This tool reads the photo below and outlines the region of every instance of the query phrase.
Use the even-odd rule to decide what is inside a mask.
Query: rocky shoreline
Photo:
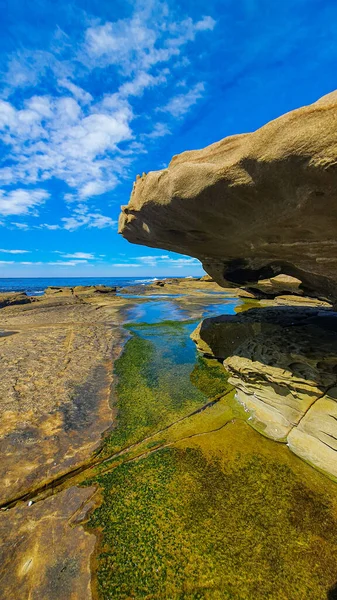
[[[268,591],[268,568],[258,555],[252,558],[248,532],[252,528],[254,545],[271,555],[275,534],[286,551],[281,578],[289,598],[300,581],[292,566],[300,526],[307,545],[300,577],[302,587],[311,586],[318,600],[337,578],[334,560],[337,513],[334,484],[300,460],[282,444],[275,444],[250,428],[249,415],[234,397],[236,387],[248,385],[257,374],[250,369],[248,380],[233,362],[252,334],[272,336],[278,331],[284,333],[297,312],[303,309],[312,328],[322,312],[332,318],[334,313],[313,300],[291,295],[280,309],[276,299],[236,299],[237,290],[221,288],[208,278],[204,281],[192,279],[169,279],[144,286],[97,292],[94,286],[74,294],[75,287],[54,290],[22,304],[9,301],[0,311],[1,347],[0,407],[1,411],[2,487],[0,530],[4,542],[1,553],[2,571],[0,594],[8,600],[25,597],[34,589],[34,599],[90,600],[96,598],[138,598],[150,593],[159,598],[177,599],[187,586],[197,594],[205,578],[216,572],[221,590],[230,585],[245,590],[246,597],[263,598]],[[331,384],[333,376],[332,354],[327,333],[325,366],[316,366],[321,377],[319,390]],[[305,525],[289,522],[289,513],[296,502],[301,514],[309,514]],[[234,315],[206,318],[195,333],[191,333],[208,305],[210,316],[225,311]],[[254,564],[257,580],[265,582],[259,590],[245,569]],[[266,318],[272,311],[293,313],[282,319]],[[239,565],[231,564],[231,546],[241,557]],[[258,513],[247,521],[253,495]],[[313,560],[324,574],[313,581]],[[262,518],[271,535],[261,536],[259,523]],[[298,390],[305,374],[292,373]],[[314,550],[318,534],[324,552]],[[201,351],[197,359],[190,333]],[[312,515],[322,514],[321,525],[315,524]],[[231,379],[215,357],[225,361]],[[264,302],[274,303],[272,308],[256,308]],[[268,422],[270,426],[277,413],[278,405]],[[272,586],[281,584],[274,574]],[[213,549],[216,537],[220,554]],[[265,319],[258,319],[255,314],[263,312]],[[226,567],[220,562],[225,552]]]
[[[288,113],[250,134],[228,137],[201,150],[186,152],[174,157],[167,168],[137,177],[128,206],[122,207],[118,231],[130,242],[180,252],[199,259],[209,275],[224,288],[230,285],[239,287],[238,296],[252,299],[251,310],[236,318],[206,320],[193,335],[200,348],[206,344],[207,356],[214,353],[209,341],[215,344],[215,355],[225,359],[224,365],[231,375],[230,380],[237,390],[237,398],[251,414],[250,422],[268,437],[286,442],[293,451],[332,478],[337,479],[337,359],[336,332],[337,314],[332,310],[337,301],[336,208],[335,193],[336,155],[336,91],[313,104]]]
[[[25,293],[0,294],[0,399],[1,495],[0,530],[2,537],[0,595],[8,600],[30,597],[34,600],[126,600],[144,598],[162,600],[235,598],[239,599],[322,600],[335,598],[337,574],[337,313],[335,176],[336,96],[331,94],[313,105],[291,112],[251,134],[231,137],[199,151],[188,152],[174,158],[167,169],[137,178],[129,205],[122,210],[120,232],[131,242],[178,251],[200,258],[208,274],[204,278],[167,279],[120,289],[99,286],[49,287],[41,297],[28,297]]]

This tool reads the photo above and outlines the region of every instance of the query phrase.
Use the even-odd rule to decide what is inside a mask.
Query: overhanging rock
[[[175,251],[198,258],[206,270],[220,285],[228,286],[228,281],[237,286],[250,284],[283,273],[300,279],[305,293],[337,301],[337,92],[333,92],[313,104],[288,113],[252,133],[228,137],[201,150],[185,152],[173,158],[167,169],[151,172],[136,179],[129,204],[122,209],[118,230],[129,242]]]

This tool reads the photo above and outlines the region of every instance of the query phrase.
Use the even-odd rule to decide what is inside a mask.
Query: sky
[[[174,1],[132,0],[33,0],[0,0],[0,277],[130,276],[197,275],[203,273],[199,262],[193,258],[130,244],[116,233],[120,205],[127,204],[136,174],[166,167],[174,155],[183,151],[201,148],[228,135],[253,131],[272,119],[288,111],[310,103],[337,88],[337,3],[333,0],[186,0]]]

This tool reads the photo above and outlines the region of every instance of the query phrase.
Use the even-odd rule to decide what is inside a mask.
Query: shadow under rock
[[[337,313],[327,309],[321,309],[309,307],[286,307],[254,308],[234,316],[228,315],[222,315],[211,318],[206,318],[192,336],[199,349],[204,355],[223,360],[235,355],[252,360],[256,360],[265,365],[286,368],[295,376],[316,381],[319,386],[320,380],[323,386],[332,384],[337,378]]]

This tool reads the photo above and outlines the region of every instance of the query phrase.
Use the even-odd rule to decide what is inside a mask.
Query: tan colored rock
[[[230,374],[229,382],[237,389],[237,399],[250,414],[248,422],[266,436],[278,441],[287,441],[292,451],[332,477],[337,477],[337,314],[326,309],[285,307],[252,309],[235,316],[223,316],[205,319],[191,335],[200,351],[205,354],[224,359],[224,365]]]
[[[327,394],[312,405],[297,427],[292,429],[287,438],[288,444],[292,451],[317,468],[330,474],[337,480],[337,389],[336,387],[329,390]]]
[[[102,443],[102,435],[114,422],[114,412],[110,405],[111,388],[113,376],[113,359],[118,356],[122,346],[124,335],[120,325],[124,318],[118,306],[125,307],[127,302],[116,298],[113,303],[108,300],[103,306],[104,295],[98,311],[96,302],[83,302],[74,296],[65,300],[45,297],[34,303],[22,306],[7,307],[0,311],[0,451],[1,455],[0,472],[0,503],[7,503],[18,497],[41,487],[86,463]]]
[[[88,296],[100,294],[115,294],[117,288],[103,285],[94,285],[90,286],[80,286],[68,287],[49,286],[45,291],[45,295],[50,296],[62,297],[83,296]]]
[[[254,284],[259,280],[283,274],[298,278],[306,294],[337,300],[337,170],[336,166],[337,144],[337,93],[335,92],[312,104],[286,114],[252,133],[228,137],[201,150],[185,152],[173,158],[167,169],[149,173],[137,179],[128,206],[124,207],[120,218],[119,231],[130,242],[179,252],[198,258],[207,272],[221,285],[226,286],[228,281],[237,286]]]
[[[279,295],[272,300],[270,299],[261,299],[259,305],[269,307],[277,305],[292,306],[296,306],[301,307],[305,306],[310,307],[327,308],[331,308],[332,306],[330,303],[316,298],[310,297],[291,295]]]
[[[54,496],[30,506],[26,503],[0,513],[0,533],[2,542],[0,552],[1,567],[0,588],[0,597],[4,600],[88,600],[92,600],[91,585],[90,560],[95,547],[96,537],[91,533],[86,532],[82,526],[76,523],[80,512],[84,517],[93,504],[91,499],[96,489],[92,487],[82,488],[71,487]]]
[[[300,286],[302,282],[297,278],[281,274],[269,279],[261,280],[252,286],[244,288],[238,292],[238,295],[244,297],[265,298],[274,298],[281,295],[292,294],[299,296],[303,296],[303,291]]]
[[[69,296],[69,297],[73,296],[73,288],[69,287],[50,286],[45,289],[45,290],[44,294],[48,296]]]
[[[0,293],[0,308],[3,308],[7,306],[11,306],[31,303],[34,299],[30,297],[24,292],[8,292],[4,293]]]

